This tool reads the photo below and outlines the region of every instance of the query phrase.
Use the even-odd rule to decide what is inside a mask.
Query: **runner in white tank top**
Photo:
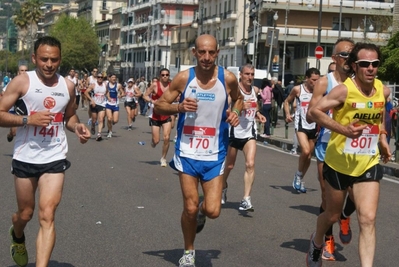
[[[284,106],[285,114],[290,114],[290,104],[297,99],[297,110],[295,118],[297,122],[296,135],[301,148],[301,154],[298,161],[298,169],[294,177],[292,185],[297,192],[306,193],[306,189],[302,180],[309,167],[317,136],[316,123],[307,123],[306,117],[307,109],[312,96],[315,84],[320,77],[320,71],[315,68],[311,68],[306,71],[305,78],[306,78],[305,82],[294,87],[284,102]],[[292,116],[286,116],[286,122],[289,123],[293,121]]]
[[[40,211],[38,211],[39,229],[36,242],[36,255],[35,260],[38,265],[48,266],[55,243],[55,212],[61,200],[65,175],[65,171],[70,167],[70,162],[66,158],[68,147],[65,132],[65,128],[76,134],[83,144],[91,137],[88,129],[81,123],[76,115],[74,84],[55,73],[59,68],[61,61],[61,44],[56,38],[45,36],[37,39],[33,45],[32,61],[36,67],[35,71],[28,72],[27,75],[18,75],[10,83],[0,102],[0,126],[18,127],[14,149],[12,164],[12,169],[18,209],[12,216],[12,225],[9,231],[11,240],[10,253],[15,263],[19,266],[27,266],[29,259],[25,244],[24,229],[34,215],[36,198],[40,207]],[[15,104],[17,114],[11,114],[7,111]],[[39,187],[38,194],[35,192]],[[34,243],[31,239],[30,243]]]
[[[252,204],[250,195],[252,190],[252,186],[255,178],[255,166],[254,166],[256,151],[256,138],[257,132],[255,118],[259,119],[261,123],[266,123],[266,118],[257,110],[257,97],[259,90],[259,88],[252,86],[255,70],[253,66],[249,64],[240,67],[240,79],[239,88],[244,100],[244,108],[239,116],[240,122],[236,127],[230,127],[229,145],[226,160],[226,165],[223,177],[224,177],[224,181],[221,204],[225,204],[227,200],[227,180],[229,175],[235,164],[238,150],[242,150],[244,155],[246,168],[244,175],[244,194],[239,206],[239,210],[248,211],[254,211]]]

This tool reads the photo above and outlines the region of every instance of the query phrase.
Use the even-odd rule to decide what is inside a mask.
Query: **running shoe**
[[[13,138],[13,135],[11,134],[7,134],[7,140],[8,142],[12,142]]]
[[[101,141],[102,139],[101,133],[98,133],[96,139],[96,141]]]
[[[296,149],[291,149],[290,152],[290,154],[294,155],[298,154],[297,153]]]
[[[260,137],[265,138],[269,138],[270,136],[271,135],[261,134]]]
[[[339,220],[340,228],[339,237],[341,241],[342,244],[346,244],[345,245],[350,243],[352,238],[352,232],[350,226],[350,217],[347,217],[349,218]]]
[[[129,130],[127,131],[131,131],[132,129],[132,125],[129,125],[127,129]]]
[[[302,178],[299,175],[295,174],[294,177],[292,185],[295,190],[299,191],[301,187],[301,182]]]
[[[109,131],[107,137],[108,138],[112,138],[112,131]]]
[[[197,215],[197,224],[196,233],[200,233],[204,227],[205,225],[206,219],[206,215],[205,215],[201,213],[200,214],[200,209],[202,206],[202,201],[199,205],[199,209]]]
[[[310,240],[310,244],[308,254],[307,252],[306,259],[307,267],[321,267],[322,265],[321,255],[322,253],[322,248],[317,248],[314,244],[313,240],[315,232],[311,236]]]
[[[195,267],[195,252],[191,253],[189,252],[191,251],[186,250],[183,255],[181,259],[180,257],[179,263],[179,267]]]
[[[300,187],[299,192],[304,193],[308,192],[307,191],[307,189],[305,187],[305,182],[301,182],[301,183]]]
[[[225,204],[227,201],[227,186],[226,184],[226,188],[223,189],[222,192],[221,204]]]
[[[322,259],[328,261],[333,261],[337,260],[335,258],[334,252],[335,254],[335,244],[334,237],[332,236],[328,237],[326,237],[325,243],[323,248]]]
[[[95,129],[94,125],[92,125],[91,130],[91,134],[94,135],[95,133]]]
[[[162,167],[166,167],[167,166],[167,162],[165,158],[161,158],[160,162],[161,166]]]
[[[243,199],[242,198],[242,202],[241,200],[239,207],[239,210],[244,211],[249,211],[253,212],[254,210],[254,208],[251,203],[251,197],[247,197]]]
[[[11,256],[16,264],[22,267],[27,265],[28,263],[28,253],[26,249],[25,242],[21,243],[22,244],[17,243],[14,241],[12,236],[13,230],[13,226],[11,226],[9,230],[9,233],[11,237],[11,241],[10,252]]]
[[[88,126],[89,124],[89,127],[92,123],[92,119],[90,118],[87,123]]]

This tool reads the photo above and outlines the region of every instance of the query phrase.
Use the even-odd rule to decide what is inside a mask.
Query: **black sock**
[[[354,203],[348,195],[346,199],[345,207],[344,208],[342,213],[341,214],[341,219],[344,219],[348,217],[354,212],[356,208]]]
[[[23,236],[21,238],[17,238],[15,235],[15,233],[16,232],[12,231],[12,237],[14,241],[15,242],[19,244],[21,244],[25,242],[25,236],[23,232]]]

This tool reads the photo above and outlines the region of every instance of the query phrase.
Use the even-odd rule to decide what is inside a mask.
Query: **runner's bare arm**
[[[314,118],[311,115],[309,111],[310,110],[314,107],[314,105],[320,101],[320,100],[325,94],[327,90],[328,83],[328,79],[327,76],[325,76],[321,78],[316,82],[313,92],[312,97],[309,103],[308,110],[306,116],[307,122],[310,123],[314,122]]]

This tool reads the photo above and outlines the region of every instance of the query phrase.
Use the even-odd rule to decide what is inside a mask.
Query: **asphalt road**
[[[162,168],[159,164],[161,146],[151,149],[148,119],[142,116],[138,117],[133,131],[126,131],[126,114],[122,108],[120,121],[115,127],[115,137],[98,142],[93,139],[84,145],[79,144],[76,137],[69,133],[69,150],[68,157],[73,166],[67,171],[63,198],[56,215],[57,242],[49,266],[73,267],[102,266],[110,267],[140,266],[176,266],[182,254],[183,240],[180,225],[182,202],[177,173],[170,168]],[[237,164],[229,179],[228,202],[223,207],[221,215],[217,220],[208,220],[203,231],[198,235],[195,243],[197,267],[238,266],[305,266],[305,254],[308,249],[310,234],[314,231],[320,203],[320,192],[316,174],[316,165],[313,161],[305,178],[308,190],[307,194],[298,194],[292,190],[291,183],[297,164],[298,156],[293,156],[271,146],[264,146],[259,144],[256,160],[256,178],[252,195],[255,213],[242,213],[237,210],[243,193],[243,181],[244,163],[242,153],[238,156]],[[381,193],[377,224],[377,242],[375,267],[396,266],[396,256],[399,237],[398,225],[399,219],[398,180],[384,179],[381,183]],[[0,227],[0,266],[15,266],[9,254],[9,239],[8,232],[11,222],[11,215],[16,206],[12,176],[9,171],[12,157],[12,144],[6,141],[7,129],[0,128],[1,161],[0,167],[3,171],[0,189],[1,204]],[[335,228],[337,262],[324,262],[323,266],[360,266],[357,252],[358,242],[358,229],[356,216],[352,216],[352,228],[354,236],[351,244],[343,246],[337,236],[338,224]],[[38,229],[37,212],[26,228],[27,246],[30,257],[28,267],[35,267],[35,239]],[[88,121],[86,112],[79,110],[82,121]],[[173,142],[171,144],[168,160],[173,156]],[[139,145],[138,141],[145,141],[146,145]]]

